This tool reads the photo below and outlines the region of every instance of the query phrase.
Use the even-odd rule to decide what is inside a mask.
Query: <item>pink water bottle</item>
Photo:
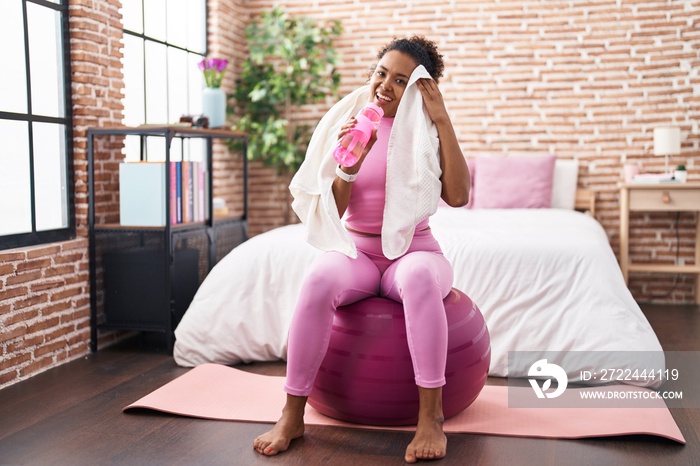
[[[355,165],[361,156],[363,151],[372,135],[372,131],[377,128],[384,112],[380,107],[369,102],[360,112],[356,117],[356,124],[351,130],[340,139],[333,153],[334,158],[341,166],[348,167]]]

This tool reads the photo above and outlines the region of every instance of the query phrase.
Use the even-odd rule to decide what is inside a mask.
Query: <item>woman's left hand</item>
[[[422,95],[424,104],[429,115],[432,121],[436,123],[446,118],[449,119],[442,95],[437,84],[433,79],[421,78],[416,83]]]
[[[458,207],[466,205],[469,199],[470,179],[468,168],[460,147],[455,131],[444,103],[443,97],[435,80],[422,78],[416,83],[422,95],[423,102],[430,118],[436,126],[440,143],[439,148],[440,163],[442,171],[441,179],[442,187],[441,197],[449,206]]]

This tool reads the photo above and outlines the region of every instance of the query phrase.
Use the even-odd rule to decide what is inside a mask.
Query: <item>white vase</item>
[[[216,128],[224,126],[226,115],[226,93],[220,88],[204,87],[202,94],[202,114],[208,118],[209,122],[209,128]]]
[[[686,182],[687,178],[687,171],[685,170],[676,170],[674,173],[674,179],[677,181],[682,182]]]

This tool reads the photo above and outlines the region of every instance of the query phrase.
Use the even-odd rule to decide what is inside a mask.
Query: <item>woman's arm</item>
[[[332,190],[338,211],[339,217],[343,216],[349,204],[352,190],[352,182],[348,182],[337,176],[332,185]],[[362,163],[376,140],[376,128],[362,153],[362,155],[356,164],[351,167],[339,167],[345,174],[355,176],[359,171]],[[351,117],[345,125],[341,129],[338,136],[339,140],[349,131],[353,128],[356,122],[355,117]]]
[[[336,177],[332,185],[332,190],[337,207],[339,216],[342,218],[349,204],[352,190],[352,183],[347,182],[336,176]],[[351,175],[350,169],[355,167],[343,167],[342,170]]]
[[[450,119],[445,106],[442,95],[435,81],[431,79],[420,79],[417,83],[422,94],[424,103],[430,117],[436,126],[439,139],[439,153],[442,172],[441,180],[442,186],[441,198],[449,205],[453,207],[460,207],[465,205],[469,202],[470,174]]]

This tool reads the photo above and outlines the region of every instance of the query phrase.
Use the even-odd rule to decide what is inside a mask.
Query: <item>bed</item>
[[[527,377],[527,368],[513,367],[514,352],[565,352],[588,355],[566,366],[570,381],[580,381],[580,372],[591,369],[591,353],[600,359],[595,364],[618,368],[657,370],[663,368],[663,353],[657,337],[627,288],[604,230],[591,214],[595,206],[591,192],[579,190],[569,182],[564,208],[556,200],[557,181],[549,181],[550,208],[518,208],[509,203],[506,208],[478,207],[478,202],[469,201],[473,208],[454,208],[441,205],[429,223],[455,271],[454,286],[469,295],[482,311],[490,332],[492,356],[489,375],[505,377]],[[305,243],[303,225],[296,224],[278,228],[252,238],[232,251],[214,268],[201,286],[175,332],[174,358],[179,365],[190,366],[211,362],[224,364],[285,359],[286,338],[296,297],[306,269],[321,252]],[[472,166],[474,201],[484,192],[478,188],[481,177],[489,171],[479,164]],[[643,380],[630,383],[643,386],[659,386],[659,380]]]

